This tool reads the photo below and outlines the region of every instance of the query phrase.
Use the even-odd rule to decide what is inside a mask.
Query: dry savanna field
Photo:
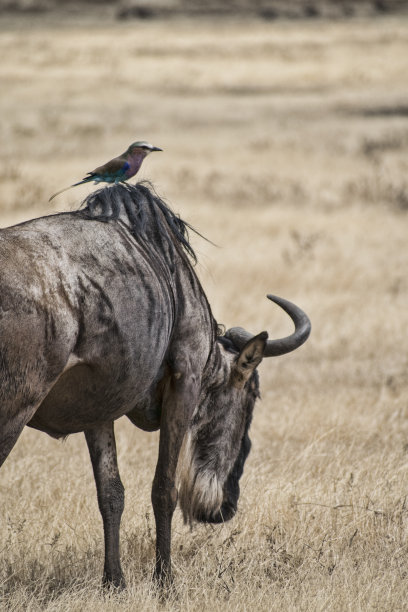
[[[102,528],[87,447],[80,433],[62,443],[27,427],[0,472],[0,609],[32,611],[229,610],[406,610],[408,590],[408,275],[408,18],[391,17],[371,20],[286,22],[185,20],[115,23],[88,19],[82,22],[3,21],[0,33],[0,223],[1,227],[35,216],[76,208],[93,187],[77,187],[48,204],[48,196],[122,151],[134,140],[146,139],[165,150],[147,159],[139,176],[150,180],[178,213],[218,246],[193,238],[199,257],[198,271],[218,322],[282,337],[292,330],[287,317],[264,297],[268,291],[295,301],[309,314],[314,329],[308,343],[292,354],[264,362],[260,368],[262,400],[258,403],[251,431],[253,447],[243,475],[239,510],[233,521],[221,526],[185,527],[178,509],[174,518],[173,560],[177,590],[161,602],[152,586],[154,526],[150,495],[159,437],[136,429],[126,418],[116,422],[119,464],[126,491],[126,505],[122,523],[122,560],[129,588],[121,594],[104,593],[100,587],[103,557]]]

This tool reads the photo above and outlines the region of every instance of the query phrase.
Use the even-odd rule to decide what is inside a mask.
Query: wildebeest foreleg
[[[5,414],[2,414],[2,407],[0,407],[0,468],[11,451],[24,427],[31,418],[35,411],[34,407],[31,406],[21,411],[12,416],[8,414],[6,409],[3,409]]]
[[[118,588],[125,588],[125,582],[120,563],[119,540],[120,521],[124,506],[124,488],[120,478],[117,462],[116,447],[114,434],[113,421],[85,432],[86,439],[90,454],[96,483],[98,502],[103,521],[105,542],[105,557],[103,582],[108,586],[112,585]]]
[[[171,584],[172,580],[171,569],[171,521],[177,502],[178,493],[175,484],[175,476],[178,459],[181,446],[191,412],[197,398],[198,386],[195,382],[195,377],[184,372],[173,374],[163,401],[160,430],[159,455],[152,490],[152,501],[156,525],[156,561],[154,577],[161,587]]]

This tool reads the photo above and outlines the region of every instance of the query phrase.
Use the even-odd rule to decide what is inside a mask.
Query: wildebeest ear
[[[242,349],[232,369],[232,378],[233,384],[239,388],[243,387],[255,369],[260,363],[262,361],[265,348],[268,337],[268,333],[264,331],[250,339]]]

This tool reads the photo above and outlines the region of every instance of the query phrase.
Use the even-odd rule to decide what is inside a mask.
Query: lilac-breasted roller
[[[161,151],[163,150],[144,141],[137,141],[130,145],[124,153],[92,171],[87,173],[87,176],[80,181],[55,193],[50,197],[49,201],[63,192],[73,187],[86,183],[93,182],[96,184],[101,182],[112,183],[124,182],[136,175],[145,157],[150,153],[154,151]]]

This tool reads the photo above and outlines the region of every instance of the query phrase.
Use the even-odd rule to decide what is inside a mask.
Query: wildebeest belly
[[[130,378],[121,379],[119,385],[115,376],[88,364],[78,364],[63,373],[40,405],[28,426],[41,430],[57,438],[89,429],[109,420],[114,420],[134,410],[135,420],[130,418],[135,424],[150,430],[157,429],[159,416],[149,399],[151,394],[150,388],[141,389],[139,384]],[[136,421],[137,416],[140,424]]]

